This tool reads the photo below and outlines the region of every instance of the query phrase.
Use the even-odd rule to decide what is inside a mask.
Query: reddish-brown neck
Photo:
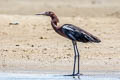
[[[55,14],[50,16],[52,20],[51,19],[51,24],[54,30],[56,31],[58,27],[57,26],[57,22],[58,24],[59,20]]]

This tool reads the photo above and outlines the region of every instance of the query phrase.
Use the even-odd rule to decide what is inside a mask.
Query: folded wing
[[[75,26],[71,24],[64,24],[62,27],[62,32],[70,39],[75,41],[84,42],[93,42],[97,43],[101,42],[100,39],[99,39],[95,36],[94,36],[91,34],[82,29]]]

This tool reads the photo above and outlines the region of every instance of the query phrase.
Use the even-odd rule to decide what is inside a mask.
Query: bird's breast
[[[66,38],[69,38],[63,33],[62,28],[58,28],[60,29],[55,30],[58,34]]]

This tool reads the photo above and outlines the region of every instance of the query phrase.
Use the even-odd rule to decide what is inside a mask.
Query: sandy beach
[[[51,26],[49,17],[42,16],[38,16],[34,15],[34,14],[50,10],[56,13],[57,14],[60,21],[60,25],[62,25],[68,23],[73,24],[80,27],[96,36],[100,38],[102,42],[98,44],[96,43],[78,43],[78,47],[80,52],[80,66],[81,72],[87,74],[96,72],[99,73],[119,73],[120,69],[120,14],[120,4],[119,6],[120,1],[119,0],[113,1],[115,0],[100,0],[75,0],[77,1],[69,0],[71,1],[65,0],[61,1],[55,0],[51,1],[47,0],[35,0],[37,1],[31,0],[10,0],[0,0],[0,6],[1,4],[0,11],[0,71],[3,72],[16,72],[33,71],[30,73],[72,73],[73,63],[73,56],[74,58],[73,47],[71,41],[55,33]],[[18,24],[13,24],[13,23],[17,23]]]

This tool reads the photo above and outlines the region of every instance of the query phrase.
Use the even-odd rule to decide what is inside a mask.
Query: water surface
[[[76,76],[76,77],[69,76],[65,76],[58,74],[32,74],[26,73],[28,74],[24,73],[0,73],[0,80],[120,80],[120,77],[119,76],[109,75],[103,76],[105,75],[84,75],[80,76],[80,78]]]

